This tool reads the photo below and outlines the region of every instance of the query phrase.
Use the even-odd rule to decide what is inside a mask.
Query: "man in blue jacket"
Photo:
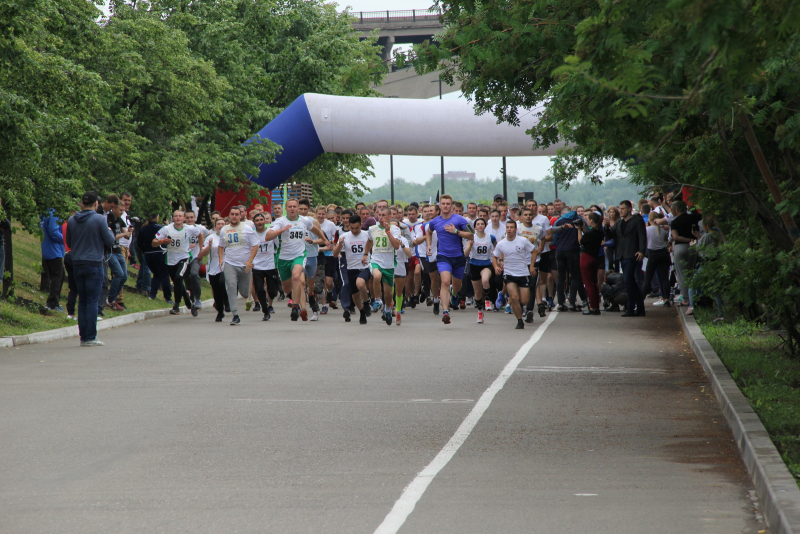
[[[64,275],[63,259],[65,254],[64,241],[60,223],[54,212],[56,210],[50,209],[49,215],[41,217],[40,226],[45,234],[41,245],[43,274],[42,280],[45,285],[42,289],[48,292],[48,297],[45,305],[47,309],[62,312],[64,311],[59,302]]]
[[[67,229],[67,245],[71,250],[75,280],[78,288],[78,322],[81,346],[101,346],[105,344],[96,339],[97,333],[97,322],[98,302],[104,276],[103,261],[107,251],[115,244],[115,238],[108,226],[106,218],[96,212],[98,205],[98,195],[92,191],[87,191],[82,198],[82,210],[69,219]]]

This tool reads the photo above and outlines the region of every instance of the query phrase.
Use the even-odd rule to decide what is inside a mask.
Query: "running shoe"
[[[433,302],[433,314],[438,315],[439,313],[440,303],[438,302]]]
[[[419,296],[419,303],[421,304],[426,301],[426,298],[424,294],[422,292]]]
[[[431,297],[427,297],[426,302],[427,306],[432,306],[434,303],[433,298]]]
[[[301,311],[300,309],[300,317],[304,322],[307,321],[308,321],[308,314],[306,309],[302,309]]]
[[[466,308],[466,304],[465,299],[460,299],[458,303],[458,305],[459,309],[463,310]]]
[[[77,317],[74,315],[68,315],[67,318],[73,320],[77,320]]]
[[[338,308],[338,307],[335,301],[332,300],[328,302],[330,309],[337,310]]]
[[[474,305],[474,301],[473,297],[467,297],[466,300],[466,306],[470,306]]]
[[[261,310],[260,302],[256,302],[253,308],[253,311],[256,312],[260,312]]]
[[[323,305],[321,308],[320,314],[322,315],[326,315],[328,312],[328,305]]]
[[[418,302],[418,299],[415,297],[417,296],[412,296],[409,301],[409,306],[411,309],[415,309]]]
[[[224,312],[219,311],[215,319],[215,322],[222,322],[222,320],[225,316]]]
[[[287,303],[287,307],[293,307],[293,303],[291,298],[289,298]]]
[[[380,299],[375,299],[372,305],[372,311],[376,311],[375,312],[379,311],[382,306],[382,303]]]
[[[173,300],[169,299],[165,299],[165,303],[171,306],[175,304]]]
[[[195,306],[194,305],[191,309],[191,314],[193,317],[197,317],[199,312],[198,313],[198,308]]]
[[[484,322],[483,312],[479,310],[477,320],[477,324],[483,324]]]
[[[200,299],[196,299],[195,301],[195,305],[198,309],[202,309],[202,302]]]
[[[79,346],[104,346],[105,344],[101,341],[95,339],[93,340],[81,341]]]
[[[454,310],[459,308],[459,300],[457,296],[452,296],[451,294],[450,301],[450,308]]]
[[[346,323],[347,322],[351,322],[351,319],[350,314],[351,316],[350,310],[346,309],[345,309],[343,313],[343,317]]]
[[[371,308],[370,309],[369,305],[363,305],[362,308],[366,317],[370,317],[372,313]]]
[[[487,311],[492,311],[493,309],[493,305],[491,301],[487,299],[486,299],[484,303],[485,309]]]
[[[367,324],[367,315],[364,311],[368,309],[365,307],[367,306],[363,307],[360,313],[360,317],[359,322],[362,326],[363,325]]]
[[[497,298],[495,302],[495,306],[498,310],[504,307],[505,301],[503,297],[502,293],[500,293]]]
[[[238,315],[234,315],[232,320],[230,323],[231,326],[236,326],[240,325],[240,319]]]
[[[653,306],[660,307],[669,307],[670,305],[669,301],[667,300],[659,300],[655,302],[654,301]]]
[[[549,298],[551,299],[548,299],[548,305],[551,310],[555,307],[554,299],[553,298]]]
[[[391,311],[384,311],[384,319],[387,325],[391,325],[392,323],[392,315]]]
[[[263,314],[262,321],[269,321],[271,318],[271,316],[269,312],[267,312]]]
[[[178,315],[180,314],[180,310],[177,308],[172,308],[169,313],[171,315]]]
[[[281,291],[277,300],[281,301],[285,300],[285,294],[282,292]]]
[[[505,307],[505,313],[508,314],[512,314],[513,312],[512,306],[509,304],[508,303]]]
[[[313,312],[311,317],[310,320],[311,321],[317,321],[319,320],[319,316],[317,312]]]
[[[246,311],[250,311],[253,304],[253,302],[251,301],[247,301],[245,305],[245,307]]]
[[[450,324],[451,321],[449,313],[446,309],[443,313],[442,320],[444,324]]]
[[[524,323],[522,319],[519,319],[515,329],[524,329]]]
[[[396,325],[399,326],[401,325],[401,313],[403,312],[398,312],[396,315]]]
[[[547,308],[546,303],[542,302],[538,304],[538,312],[539,314],[542,318],[546,316],[546,312]]]
[[[532,310],[528,310],[526,314],[525,321],[526,322],[530,324],[531,323],[533,323],[534,318],[534,314]]]
[[[291,311],[290,318],[293,321],[297,321],[299,317],[300,313],[299,307],[295,307],[293,306]]]
[[[275,313],[275,311],[273,307],[272,306],[268,306],[268,313],[271,315]]]

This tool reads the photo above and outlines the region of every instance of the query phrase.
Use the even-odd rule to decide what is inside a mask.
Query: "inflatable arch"
[[[258,176],[251,177],[252,181],[268,189],[272,189],[289,179],[304,166],[323,153],[385,154],[398,155],[501,157],[554,155],[561,144],[536,151],[532,150],[532,139],[525,132],[538,122],[535,112],[520,117],[520,126],[497,123],[495,116],[488,114],[476,116],[472,104],[465,100],[429,100],[335,96],[307,93],[299,97],[258,133],[261,139],[270,139],[284,148],[272,164],[260,163]]]

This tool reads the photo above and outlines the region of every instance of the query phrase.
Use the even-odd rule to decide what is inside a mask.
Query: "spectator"
[[[693,228],[693,234],[697,241],[697,245],[698,258],[696,266],[699,273],[702,269],[702,263],[715,255],[715,248],[719,245],[725,242],[723,234],[717,226],[715,218],[709,214],[702,219],[703,231],[702,237],[698,228]],[[697,298],[702,295],[702,288],[692,288],[689,292],[689,307],[686,313],[688,315],[693,315],[694,308]],[[722,321],[724,317],[723,310],[723,302],[719,293],[715,292],[713,294],[717,309],[717,316],[712,322],[717,322]]]
[[[111,270],[112,278],[108,292],[107,306],[113,310],[118,311],[123,311],[127,308],[118,301],[118,297],[123,286],[127,278],[127,265],[120,241],[122,239],[130,237],[132,232],[126,224],[123,217],[124,213],[124,204],[118,202],[107,216],[107,220],[108,226],[114,236],[115,241],[111,248],[111,254],[109,258],[109,266]]]
[[[46,309],[62,312],[64,311],[59,302],[64,272],[63,262],[65,251],[63,233],[53,209],[49,209],[49,215],[41,217],[40,226],[45,234],[41,245],[42,257],[43,277],[44,283],[48,286],[43,289],[49,293],[45,305]]]
[[[652,211],[650,223],[646,228],[647,244],[647,262],[644,282],[642,286],[642,294],[648,294],[654,275],[657,277],[661,296],[661,300],[654,303],[654,306],[670,306],[669,295],[669,269],[671,261],[668,248],[669,244],[669,233],[664,227],[668,224],[664,215],[657,211]]]
[[[619,261],[616,252],[615,230],[614,229],[620,218],[619,210],[616,207],[612,206],[607,209],[604,221],[604,226],[605,240],[604,244],[605,252],[606,271],[619,272]]]
[[[622,316],[626,317],[639,316],[645,316],[644,297],[636,278],[637,272],[641,270],[641,266],[647,246],[646,231],[645,225],[641,215],[632,213],[632,202],[623,199],[619,206],[621,219],[614,227],[617,244],[617,253],[622,265],[625,287],[627,295],[627,309]]]
[[[152,214],[147,217],[147,224],[140,229],[137,238],[137,244],[143,253],[144,261],[152,274],[149,292],[149,298],[154,301],[160,288],[161,288],[165,299],[169,305],[173,305],[170,279],[166,263],[165,251],[161,248],[152,246],[152,242],[158,232],[162,227],[159,223],[159,215]]]
[[[571,211],[565,213],[557,220],[552,229],[552,234],[556,234],[555,247],[558,276],[556,290],[558,301],[558,311],[578,311],[576,300],[578,292],[582,289],[582,281],[580,267],[580,245],[578,239],[578,233],[574,226],[575,221],[583,221],[575,212]],[[569,306],[566,305],[565,287],[569,275]]]
[[[107,221],[94,211],[98,208],[98,198],[96,193],[89,191],[82,196],[82,211],[69,219],[66,245],[71,249],[74,276],[78,290],[78,322],[81,346],[101,346],[105,344],[97,339],[97,308],[104,275],[104,247],[111,247],[114,243],[114,237],[107,229]]]
[[[672,239],[674,243],[673,250],[673,257],[677,282],[681,292],[680,299],[681,305],[688,305],[689,301],[688,288],[685,278],[685,273],[693,267],[690,255],[689,245],[694,240],[693,229],[698,229],[697,225],[702,218],[701,215],[694,213],[687,213],[687,206],[682,200],[677,200],[672,203],[672,209],[675,216],[670,224]]]
[[[73,269],[71,249],[66,245],[67,239],[67,235],[68,221],[64,221],[62,225],[62,233],[64,236],[65,247],[64,266],[67,273],[68,295],[66,305],[68,319],[77,320],[76,307],[78,292]],[[74,211],[71,215],[75,215]]]
[[[103,265],[103,281],[98,304],[98,315],[101,317],[105,316],[103,310],[106,306],[109,286],[108,276],[109,264],[109,258],[110,248],[104,256]],[[107,218],[113,208],[120,203],[119,198],[114,194],[108,194],[102,204],[97,208],[96,212]]]
[[[604,235],[602,228],[602,218],[597,212],[587,212],[588,230],[584,232],[581,218],[575,221],[579,239],[583,252],[580,258],[580,267],[584,284],[588,295],[589,305],[588,309],[583,311],[583,315],[600,315],[600,297],[597,282],[598,278],[597,273],[599,265],[599,257]]]

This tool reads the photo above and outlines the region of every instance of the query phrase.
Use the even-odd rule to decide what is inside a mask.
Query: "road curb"
[[[24,335],[0,337],[0,348],[9,348],[32,344],[43,343],[67,339],[79,336],[79,330],[77,325]],[[98,332],[169,315],[171,308],[152,310],[131,313],[99,321],[97,327]],[[213,306],[213,299],[202,301],[203,307]],[[180,309],[182,315],[192,313],[182,305]]]
[[[760,420],[705,337],[693,316],[686,316],[684,310],[680,307],[679,316],[684,330],[692,348],[708,377],[726,419],[733,433],[745,464],[754,483],[764,516],[772,534],[800,534],[800,489],[790,473]]]

